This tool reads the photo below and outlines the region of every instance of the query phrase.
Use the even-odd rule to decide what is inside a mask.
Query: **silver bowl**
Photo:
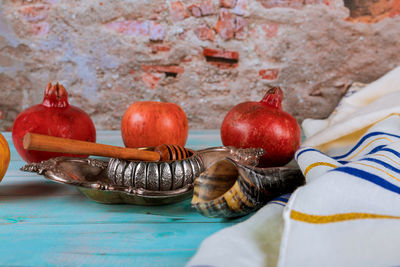
[[[191,183],[177,189],[164,191],[152,190],[130,186],[116,185],[107,175],[107,170],[108,162],[96,159],[90,159],[59,157],[38,163],[33,163],[23,166],[20,170],[31,172],[36,172],[53,181],[74,186],[88,198],[97,202],[108,204],[114,204],[123,203],[141,205],[159,205],[175,203],[186,199],[192,196],[193,187]]]

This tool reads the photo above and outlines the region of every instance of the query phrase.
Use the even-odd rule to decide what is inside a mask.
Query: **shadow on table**
[[[0,200],[3,198],[9,200],[14,200],[30,198],[40,198],[53,196],[58,195],[61,191],[65,191],[65,187],[61,185],[54,183],[49,183],[37,181],[38,182],[29,182],[21,184],[4,185],[0,185]]]
[[[124,204],[98,204],[102,206],[97,207],[110,214],[122,213],[129,214],[139,214],[146,215],[152,217],[158,217],[169,218],[169,222],[184,222],[193,220],[197,222],[209,222],[230,223],[239,222],[244,220],[248,218],[248,216],[237,218],[228,219],[218,218],[209,218],[205,217],[199,213],[193,208],[191,206],[191,198],[174,204],[163,205],[157,206],[144,206]]]

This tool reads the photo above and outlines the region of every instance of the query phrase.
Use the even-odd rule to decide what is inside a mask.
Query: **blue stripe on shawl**
[[[287,203],[289,199],[287,198],[282,197],[279,197],[275,198],[271,201],[281,201]]]
[[[368,153],[366,154],[368,155],[373,154],[379,151],[382,151],[385,146],[386,148],[386,145],[380,145],[378,146],[373,149]]]
[[[279,196],[282,198],[290,199],[289,198],[291,197],[292,193],[286,193],[286,194]]]
[[[386,162],[382,161],[378,159],[372,158],[364,158],[361,160],[365,161],[363,160],[367,161],[374,162],[383,166],[395,172],[400,173],[400,169],[394,167]]]
[[[374,174],[367,172],[366,171],[351,167],[340,167],[330,171],[339,172],[341,172],[349,174],[362,179],[366,180],[375,184],[383,188],[398,194],[400,194],[400,187],[397,186]]]
[[[384,148],[380,150],[382,151],[386,151],[391,153],[395,155],[400,158],[400,153],[398,151],[388,148]]]
[[[367,139],[373,136],[380,135],[385,135],[394,137],[399,138],[400,138],[400,136],[388,133],[382,132],[372,132],[362,137],[358,142],[350,151],[343,155],[333,157],[333,159],[339,159],[344,158],[348,156],[353,152]]]
[[[313,151],[320,152],[320,151],[313,148],[306,148],[308,149],[304,149],[297,154],[296,157],[296,161],[298,159],[300,155],[306,152]]]
[[[271,201],[267,204],[275,204],[283,206],[286,206],[286,204],[280,202],[272,201]]]

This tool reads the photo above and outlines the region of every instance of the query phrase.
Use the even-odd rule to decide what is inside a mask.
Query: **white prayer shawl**
[[[305,148],[298,151],[296,157],[302,172],[306,175],[307,185],[300,188],[292,195],[283,214],[285,223],[280,254],[279,266],[394,266],[399,264],[400,260],[399,248],[400,242],[400,116],[392,116],[371,128],[349,152],[334,157],[330,157],[312,148]]]

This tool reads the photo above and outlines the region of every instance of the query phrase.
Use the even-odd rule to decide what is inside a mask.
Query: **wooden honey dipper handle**
[[[31,133],[27,133],[24,137],[23,142],[23,147],[28,150],[50,151],[51,152],[70,153],[75,154],[101,156],[118,158],[128,160],[159,161],[161,157],[159,152],[142,150],[131,148],[126,148],[90,142],[57,137],[50,136]]]

